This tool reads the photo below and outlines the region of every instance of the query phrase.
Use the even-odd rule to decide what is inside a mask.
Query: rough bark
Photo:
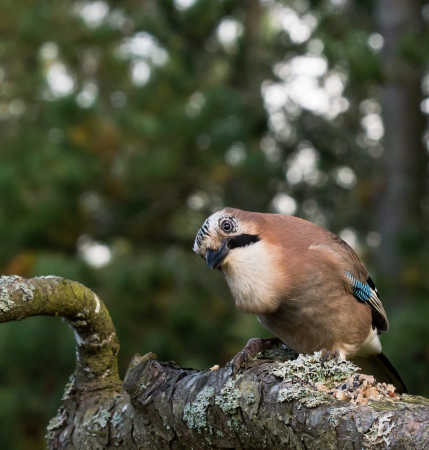
[[[422,5],[420,0],[379,0],[376,17],[379,30],[385,40],[381,58],[381,65],[383,76],[381,99],[385,131],[384,144],[385,149],[380,167],[380,177],[383,181],[383,188],[379,197],[378,208],[377,225],[382,237],[381,247],[377,253],[381,274],[393,280],[401,281],[402,262],[401,241],[408,234],[415,233],[422,222],[421,204],[425,192],[427,157],[423,142],[423,136],[425,128],[425,120],[419,106],[422,100],[421,81],[425,70],[414,54],[410,55],[410,43],[418,47],[419,34],[423,27],[421,9]],[[402,291],[396,286],[396,294],[392,300],[400,302]]]
[[[247,361],[246,366],[234,373],[232,365],[205,371],[183,369],[172,363],[163,363],[153,359],[154,355],[136,356],[132,362],[122,386],[117,373],[118,344],[114,328],[107,310],[95,294],[81,284],[56,277],[43,277],[26,280],[19,277],[0,277],[0,322],[19,320],[36,314],[64,316],[76,332],[77,354],[76,370],[67,386],[58,412],[48,425],[47,442],[49,449],[144,449],[291,448],[335,449],[340,448],[429,448],[429,400],[420,397],[383,395],[379,401],[371,401],[366,405],[356,404],[357,397],[351,392],[352,401],[340,401],[331,394],[338,393],[351,379],[350,392],[360,376],[352,374],[357,369],[350,362],[331,360],[322,365],[318,354],[289,359],[290,353],[281,348],[271,354]],[[377,384],[368,391],[378,396]],[[338,390],[338,383],[345,385]]]

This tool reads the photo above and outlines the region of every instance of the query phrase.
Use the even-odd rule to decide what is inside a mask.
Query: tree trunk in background
[[[391,300],[398,305],[404,292],[403,255],[400,245],[402,239],[419,230],[422,224],[421,205],[423,196],[426,171],[426,154],[423,144],[423,136],[425,125],[423,115],[420,110],[421,94],[422,65],[406,55],[407,41],[417,39],[422,28],[421,5],[420,0],[379,0],[377,11],[377,20],[380,32],[385,40],[381,61],[384,82],[381,99],[385,131],[384,146],[384,153],[380,169],[380,177],[383,177],[383,188],[380,194],[378,208],[377,227],[381,234],[382,240],[378,255],[378,266],[383,279],[396,280],[397,286],[393,286],[395,294]]]
[[[260,85],[262,81],[261,64],[262,55],[261,54],[261,30],[262,8],[259,0],[252,0],[246,4],[244,22],[244,32],[243,47],[240,60],[245,70],[241,74],[241,83],[247,91],[246,96],[255,102],[258,106],[262,105]]]
[[[266,8],[260,0],[250,0],[241,4],[243,25],[243,34],[239,41],[239,48],[234,62],[235,68],[231,73],[231,84],[239,92],[246,109],[246,116],[248,124],[252,129],[252,138],[242,143],[246,148],[247,162],[250,168],[249,160],[259,167],[263,162],[263,155],[260,149],[261,138],[267,133],[267,117],[261,91],[262,82],[270,75],[272,59],[267,65],[267,50],[264,46],[262,31],[264,14],[266,13]],[[249,209],[264,210],[271,199],[270,190],[266,186],[253,194],[251,200],[248,194],[253,187],[238,171],[233,173],[224,189],[226,204],[240,204],[242,208]],[[258,176],[254,174],[252,181],[253,185],[258,182],[266,184],[266,178],[258,180]]]

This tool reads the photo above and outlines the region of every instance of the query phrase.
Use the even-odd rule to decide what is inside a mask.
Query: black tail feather
[[[380,382],[385,382],[394,385],[398,394],[407,393],[407,389],[406,386],[398,372],[384,354],[380,353],[366,358],[362,357],[358,357],[352,358],[352,361],[362,369],[362,373],[372,375]]]
[[[399,390],[397,385],[397,390],[401,393],[407,393],[408,391],[406,386],[401,377],[396,369],[391,363],[389,359],[383,354],[385,353],[381,353],[377,355],[378,359],[382,361],[383,364],[388,368],[390,372],[394,375],[396,383],[392,383],[396,386],[398,383],[401,387],[401,390]]]

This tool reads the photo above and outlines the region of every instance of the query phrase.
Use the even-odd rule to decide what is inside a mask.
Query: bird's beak
[[[211,249],[210,248],[206,250],[205,258],[207,264],[210,268],[215,269],[219,267],[229,252],[228,243],[228,239],[225,239],[222,244],[222,245],[219,249],[215,250]]]

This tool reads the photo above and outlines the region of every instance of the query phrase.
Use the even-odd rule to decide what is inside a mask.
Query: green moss
[[[390,411],[392,410],[393,405],[392,401],[385,402],[381,401],[371,401],[371,403],[370,404],[372,409],[379,412]],[[396,404],[394,406],[396,409],[398,405]]]
[[[183,413],[183,420],[185,421],[189,428],[194,429],[201,431],[207,428],[211,433],[211,427],[207,427],[207,410],[214,395],[214,388],[210,386],[206,386],[199,392],[195,399],[191,402],[186,403]]]
[[[410,403],[412,404],[424,406],[429,406],[429,399],[421,396],[410,395],[406,394],[402,394],[401,396],[401,400],[408,404]]]

